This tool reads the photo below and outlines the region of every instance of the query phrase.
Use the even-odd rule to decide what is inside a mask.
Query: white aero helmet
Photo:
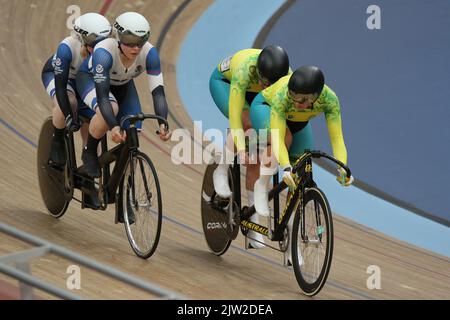
[[[148,40],[150,36],[150,27],[149,23],[145,17],[138,13],[134,12],[127,12],[120,15],[116,20],[114,26],[116,30],[116,37],[118,41],[123,44],[130,47],[137,47],[141,48]]]
[[[103,16],[97,13],[86,13],[75,20],[74,26],[74,30],[78,39],[84,44],[93,47],[99,42],[104,39],[108,38],[111,33],[112,29],[110,24],[108,20]]]

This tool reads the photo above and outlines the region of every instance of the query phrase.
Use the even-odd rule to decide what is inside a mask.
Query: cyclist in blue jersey
[[[88,13],[81,16],[75,21],[73,29],[73,35],[65,38],[59,45],[56,53],[46,61],[42,71],[42,80],[45,88],[53,102],[52,120],[54,128],[54,132],[51,145],[50,162],[57,166],[63,166],[66,161],[66,155],[64,149],[64,132],[66,127],[72,131],[77,131],[79,128],[78,114],[90,117],[94,114],[84,104],[81,98],[77,93],[75,79],[79,69],[84,59],[89,56],[96,44],[110,35],[112,29],[108,20],[100,14],[94,13]],[[85,142],[87,139],[87,127],[82,134]]]
[[[101,176],[101,171],[97,151],[98,144],[101,138],[111,129],[111,139],[118,144],[126,140],[125,134],[119,126],[120,119],[126,115],[133,115],[142,111],[137,91],[133,80],[145,71],[148,79],[149,91],[152,94],[155,114],[167,120],[168,110],[164,89],[163,77],[159,55],[156,48],[148,42],[150,34],[150,26],[146,18],[135,12],[127,12],[118,17],[114,25],[116,38],[107,39],[96,46],[91,57],[84,62],[77,77],[77,90],[84,101],[95,113],[90,123],[88,141],[82,155],[84,166],[88,175],[95,178]],[[160,123],[160,129],[158,133],[161,140],[165,141],[169,140],[171,135],[163,123]],[[143,123],[137,122],[136,127],[140,130]],[[125,127],[130,125],[126,122]]]

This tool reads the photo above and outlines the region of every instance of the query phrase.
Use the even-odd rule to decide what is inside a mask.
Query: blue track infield
[[[450,77],[450,0],[427,1],[419,0],[376,1],[362,0],[304,0],[294,2],[275,23],[265,39],[264,44],[279,43],[288,50],[293,68],[306,64],[315,64],[323,69],[327,84],[335,90],[341,102],[344,136],[348,152],[349,163],[356,178],[368,185],[399,200],[427,214],[450,222],[450,160],[450,101],[448,97]],[[319,149],[331,151],[326,125],[323,116],[312,121],[315,140]],[[369,6],[376,4],[380,10],[380,29],[369,30],[367,22],[371,15],[366,13]]]

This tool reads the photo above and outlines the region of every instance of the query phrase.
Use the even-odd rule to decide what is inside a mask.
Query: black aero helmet
[[[270,45],[264,48],[259,55],[257,62],[257,66],[260,77],[267,79],[270,83],[274,83],[282,77],[288,74],[289,68],[289,59],[287,54],[284,49],[279,46]]]
[[[324,76],[322,72],[318,67],[314,66],[303,66],[293,72],[288,83],[288,87],[290,91],[296,94],[312,94],[318,97],[321,93],[323,89],[324,85]]]

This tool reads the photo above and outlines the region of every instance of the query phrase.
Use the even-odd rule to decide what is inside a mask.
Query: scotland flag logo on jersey
[[[102,65],[98,64],[95,69],[96,71],[96,73],[103,73],[104,69]]]

